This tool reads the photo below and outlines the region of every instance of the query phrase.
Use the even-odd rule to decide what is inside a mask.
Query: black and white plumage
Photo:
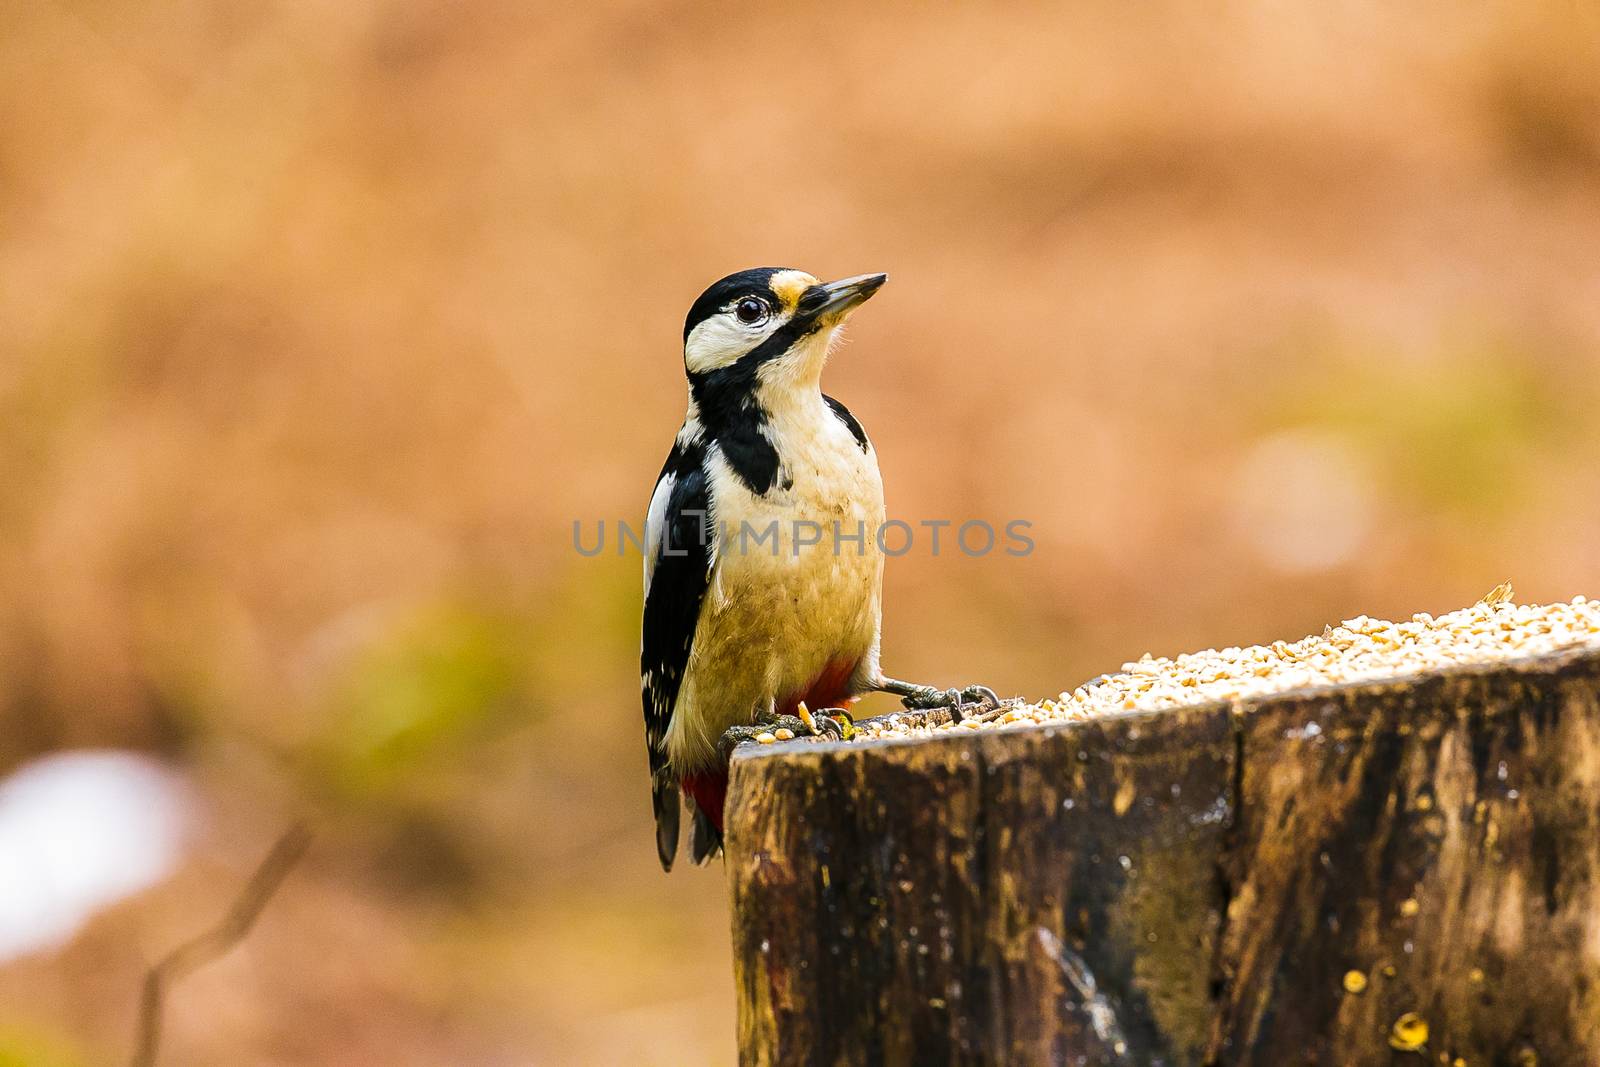
[[[766,267],[734,274],[712,285],[693,305],[684,324],[684,359],[690,387],[689,411],[653,492],[646,523],[645,597],[641,659],[642,692],[660,859],[669,867],[678,847],[681,788],[696,812],[690,853],[701,861],[719,848],[725,769],[717,744],[724,731],[808,699],[816,706],[836,706],[868,688],[876,672],[882,563],[872,539],[883,517],[881,480],[867,436],[841,403],[822,397],[819,378],[837,327],[885,280],[878,274],[827,285],[800,271]],[[836,553],[832,541],[795,547],[796,521],[866,529],[865,551]],[[738,541],[745,526],[758,538],[775,528],[776,543]]]
[[[696,439],[682,440],[681,434],[662,470],[648,513],[641,676],[650,771],[659,851],[664,864],[669,865],[677,847],[681,803],[679,782],[669,774],[665,740],[691,651],[698,616],[711,571],[709,506],[704,443]]]
[[[840,402],[822,394],[819,379],[840,325],[885,282],[885,275],[865,275],[826,284],[799,270],[762,267],[728,276],[708,288],[691,306],[684,328],[684,361],[689,383],[688,413],[658,479],[647,513],[641,683],[659,856],[668,870],[676,854],[680,828],[680,790],[694,810],[691,856],[699,863],[720,850],[727,770],[720,742],[727,731],[807,705],[813,709],[839,707],[876,688],[919,700],[940,700],[937,690],[886,679],[879,670],[883,558],[875,540],[884,520],[883,490],[875,452],[862,426]]]

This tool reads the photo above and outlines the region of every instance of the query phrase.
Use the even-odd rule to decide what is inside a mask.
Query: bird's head
[[[752,383],[805,385],[818,380],[833,336],[852,311],[875,293],[887,278],[883,273],[862,275],[825,283],[802,271],[784,268],[757,268],[730,275],[711,285],[693,304],[684,323],[684,365],[691,381],[736,377]]]

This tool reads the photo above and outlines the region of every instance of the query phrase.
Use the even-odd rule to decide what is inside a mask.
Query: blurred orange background
[[[856,318],[824,381],[873,434],[895,518],[1031,520],[1036,549],[1025,558],[914,551],[887,567],[885,668],[902,677],[1048,696],[1137,655],[1298,637],[1344,617],[1458,608],[1511,577],[1522,601],[1600,593],[1600,16],[1577,5],[731,5],[316,2],[135,4],[0,3],[0,778],[86,747],[136,754],[181,796],[181,842],[148,882],[42,943],[0,954],[0,1064],[59,1067],[118,1062],[131,1046],[138,980],[151,960],[220,916],[282,826],[309,811],[320,835],[246,943],[172,992],[164,1064],[728,1064],[734,1059],[732,984],[722,866],[660,873],[654,854],[637,687],[639,557],[575,552],[572,523],[638,523],[685,404],[679,343],[683,311],[709,281],[740,267],[782,263],[830,277],[885,269],[891,284]]]

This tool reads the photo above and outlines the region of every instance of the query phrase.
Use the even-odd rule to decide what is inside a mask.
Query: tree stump
[[[745,1064],[1050,1064],[1183,1065],[1600,1064],[1600,653],[1593,649],[1386,681],[1026,729],[963,731],[915,740],[742,746],[733,759],[728,832],[741,1059]]]

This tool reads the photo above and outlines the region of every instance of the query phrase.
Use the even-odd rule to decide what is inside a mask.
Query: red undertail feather
[[[784,715],[795,715],[799,702],[804,701],[809,710],[816,711],[832,707],[848,707],[856,698],[849,687],[860,660],[833,660],[802,690],[788,695],[777,702],[777,712]]]
[[[784,715],[795,715],[799,703],[803,700],[810,710],[847,707],[857,698],[849,689],[860,660],[833,660],[806,687],[777,701],[777,713]],[[724,825],[724,809],[729,777],[726,768],[684,776],[681,780],[682,789],[721,835]]]
[[[695,804],[713,824],[720,834],[723,829],[723,815],[729,776],[724,768],[713,771],[686,776],[680,780],[683,791],[692,798]]]

